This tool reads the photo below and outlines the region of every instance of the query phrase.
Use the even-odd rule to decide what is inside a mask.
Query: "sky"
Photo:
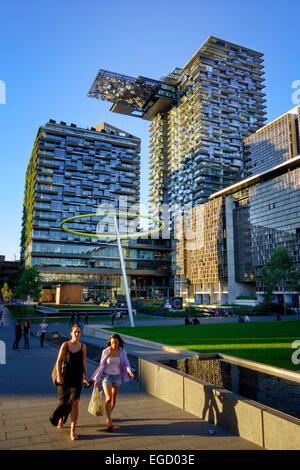
[[[0,254],[11,260],[14,254],[19,260],[22,211],[26,170],[39,126],[53,119],[86,128],[105,122],[138,136],[142,139],[141,160],[141,203],[147,206],[149,186],[149,122],[141,119],[116,114],[109,111],[111,104],[87,97],[87,93],[100,68],[132,76],[143,76],[158,79],[168,74],[175,66],[183,67],[210,35],[262,52],[265,60],[265,90],[267,101],[267,123],[288,111],[300,103],[300,49],[299,30],[300,2],[296,0],[253,0],[249,3],[242,0],[152,0],[148,2],[137,0],[35,0],[1,0],[0,8]]]

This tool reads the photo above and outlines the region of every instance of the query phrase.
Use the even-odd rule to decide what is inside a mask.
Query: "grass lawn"
[[[251,360],[291,370],[300,370],[300,364],[296,365],[292,363],[291,357],[295,349],[290,348],[294,340],[300,340],[300,321],[279,321],[274,322],[261,322],[196,325],[187,325],[136,327],[132,328],[126,327],[109,328],[114,331],[129,335],[202,353],[218,352]]]
[[[56,309],[70,309],[71,312],[73,308],[85,310],[90,309],[102,309],[109,308],[109,309],[116,308],[117,310],[117,307],[111,307],[96,305],[91,305],[75,304],[71,304],[70,307],[66,304],[58,304],[60,305],[52,304],[43,304],[43,307],[51,308]]]

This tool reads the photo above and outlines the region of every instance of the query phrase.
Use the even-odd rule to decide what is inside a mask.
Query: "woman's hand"
[[[99,382],[95,382],[94,384],[94,388],[97,388],[99,384]]]
[[[132,371],[128,371],[129,376],[133,379],[134,379],[134,373]]]
[[[63,384],[64,382],[64,381],[61,375],[59,375],[57,379],[57,383],[59,384]]]

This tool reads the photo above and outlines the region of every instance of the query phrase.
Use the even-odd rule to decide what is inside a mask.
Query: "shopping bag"
[[[91,398],[89,403],[88,410],[92,415],[97,416],[102,416],[104,411],[103,409],[102,392],[98,391],[98,387],[94,387]]]

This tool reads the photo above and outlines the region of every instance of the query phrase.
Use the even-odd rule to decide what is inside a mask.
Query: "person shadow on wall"
[[[212,424],[216,424],[219,420],[219,411],[215,397],[214,393],[214,389],[209,386],[205,387],[205,400],[204,407],[202,411],[202,420],[207,421]]]
[[[234,434],[239,435],[239,431],[238,422],[236,414],[235,407],[238,401],[234,397],[225,390],[219,389],[214,389],[209,387],[205,387],[205,400],[204,407],[202,413],[202,419],[210,423],[223,428],[233,433]]]

